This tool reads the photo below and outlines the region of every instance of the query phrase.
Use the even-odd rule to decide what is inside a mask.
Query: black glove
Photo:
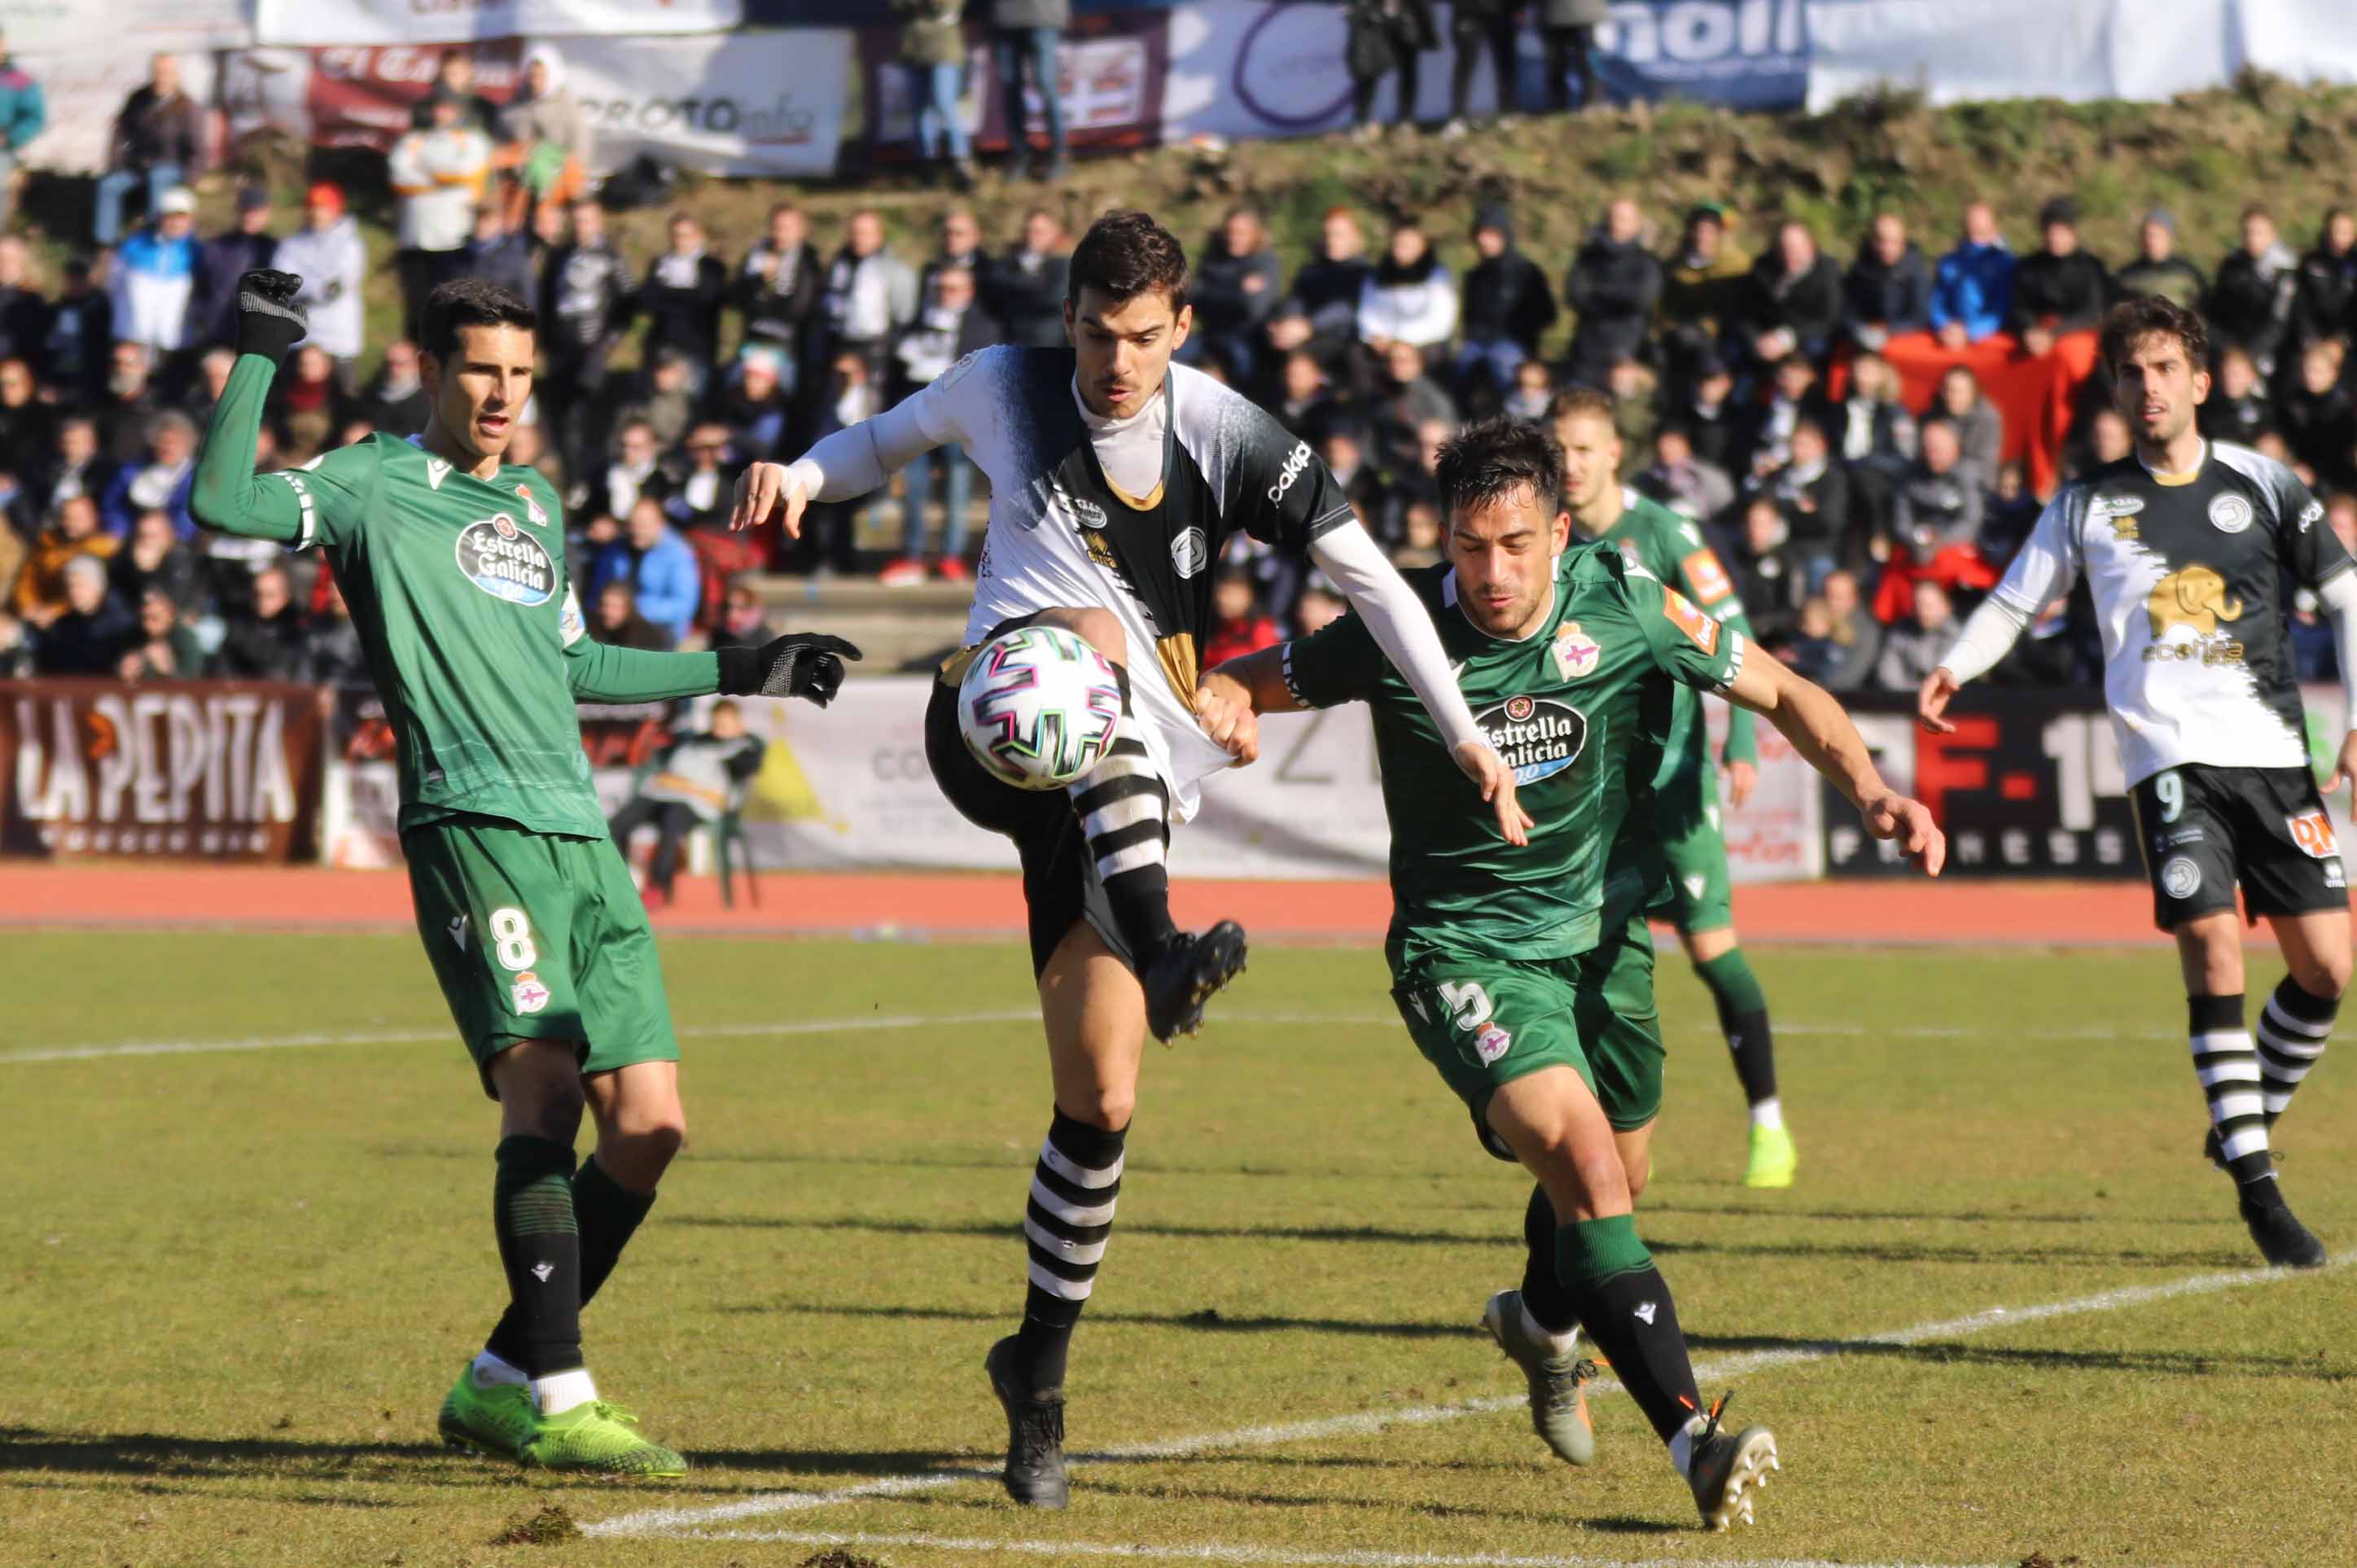
[[[236,305],[236,352],[260,354],[280,363],[294,346],[308,335],[307,319],[293,300],[303,281],[299,275],[271,270],[256,270],[244,273],[238,280]]]
[[[804,633],[785,635],[760,648],[728,648],[718,650],[719,690],[723,694],[806,698],[823,708],[836,695],[845,676],[845,659],[861,660],[861,650],[846,640],[825,634]]]

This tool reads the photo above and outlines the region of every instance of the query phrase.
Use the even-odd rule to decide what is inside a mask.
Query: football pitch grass
[[[1519,1377],[1475,1327],[1483,1300],[1519,1279],[1523,1179],[1478,1150],[1465,1118],[1392,1016],[1376,953],[1265,950],[1200,1038],[1149,1053],[1118,1221],[1071,1369],[1074,1500],[1061,1515],[1016,1509],[994,1479],[1005,1430],[978,1364],[1020,1304],[1019,1212],[1049,1102],[1025,961],[1016,947],[670,940],[664,953],[685,1051],[691,1147],[585,1329],[599,1385],[695,1466],[677,1484],[559,1483],[439,1449],[434,1412],[503,1295],[488,1225],[494,1122],[411,938],[10,933],[0,1081],[11,1134],[0,1153],[0,1561],[68,1563],[667,1564],[1198,1562],[1253,1564],[2001,1563],[2319,1565],[2356,1562],[2345,1407],[2357,1366],[2357,1269],[2261,1273],[2222,1178],[2196,1156],[2204,1118],[2168,952],[1768,949],[1754,955],[1780,1025],[1780,1073],[1803,1168],[1788,1193],[1742,1188],[1743,1110],[1704,994],[1674,950],[1662,964],[1671,1086],[1640,1225],[1675,1294],[1707,1396],[1734,1387],[1730,1419],[1772,1423],[1784,1458],[1750,1529],[1712,1538],[1628,1398],[1595,1397],[1599,1461],[1583,1471],[1555,1463],[1528,1429]],[[2340,1259],[2357,1252],[2357,1063],[2329,1053],[2279,1132],[2287,1194]],[[551,1507],[587,1532],[549,1545],[492,1543]],[[2280,972],[2255,953],[2255,999]]]

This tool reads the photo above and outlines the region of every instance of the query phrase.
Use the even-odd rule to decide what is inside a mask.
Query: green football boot
[[[1521,1291],[1510,1290],[1495,1294],[1485,1305],[1481,1324],[1502,1352],[1525,1372],[1529,1391],[1529,1405],[1534,1429],[1559,1457],[1574,1465],[1586,1466],[1594,1459],[1594,1434],[1581,1384],[1597,1375],[1594,1362],[1577,1358],[1576,1330],[1572,1347],[1559,1351],[1528,1333]]]
[[[1709,1410],[1704,1430],[1695,1437],[1686,1475],[1704,1525],[1713,1531],[1727,1531],[1735,1522],[1754,1523],[1754,1494],[1766,1486],[1768,1471],[1781,1469],[1775,1439],[1767,1426],[1755,1424],[1732,1433],[1721,1429],[1720,1418],[1728,1398],[1723,1395]]]
[[[1754,1126],[1749,1131],[1749,1158],[1743,1184],[1749,1188],[1786,1188],[1792,1187],[1797,1166],[1797,1151],[1788,1128]]]
[[[539,1417],[534,1433],[519,1455],[525,1464],[552,1471],[635,1478],[676,1478],[686,1474],[687,1463],[678,1453],[647,1439],[636,1431],[637,1415],[606,1401],[594,1400],[553,1416]]]
[[[438,1431],[447,1446],[487,1456],[518,1460],[540,1424],[537,1411],[529,1386],[512,1383],[479,1384],[470,1361],[450,1391],[438,1414]]]

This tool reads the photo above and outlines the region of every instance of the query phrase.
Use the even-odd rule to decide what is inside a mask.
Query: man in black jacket
[[[2240,347],[2249,353],[2262,378],[2273,378],[2278,367],[2278,355],[2287,338],[2299,279],[2298,261],[2281,241],[2272,213],[2261,203],[2246,207],[2241,220],[2242,244],[2222,260],[2203,311],[2212,325],[2213,349]]]
[[[240,187],[236,196],[236,218],[232,229],[201,243],[200,260],[192,292],[187,348],[199,349],[229,343],[233,339],[236,281],[245,272],[271,267],[278,242],[269,231],[272,200],[267,186],[251,183]]]
[[[1512,385],[1521,363],[1537,355],[1539,340],[1558,317],[1558,307],[1544,271],[1515,247],[1511,209],[1499,202],[1477,209],[1472,238],[1480,259],[1466,276],[1460,309],[1462,342],[1456,368],[1462,392],[1469,399],[1500,399]]]
[[[965,355],[1003,341],[1003,328],[977,302],[975,280],[968,270],[952,265],[935,274],[932,291],[914,325],[903,333],[895,349],[896,397],[906,397],[937,379]],[[958,443],[948,443],[905,467],[904,535],[900,555],[886,567],[879,580],[890,586],[923,581],[927,572],[927,533],[936,461],[941,465],[944,525],[940,547],[932,553],[938,575],[952,581],[965,581],[970,575],[963,560],[974,467]]]
[[[1445,130],[1451,135],[1463,135],[1470,127],[1469,104],[1472,81],[1480,52],[1486,45],[1493,60],[1498,115],[1511,114],[1517,110],[1517,35],[1524,0],[1457,0],[1452,10],[1451,30],[1454,51],[1451,73],[1451,118]]]
[[[1061,318],[1070,271],[1070,249],[1062,226],[1052,213],[1039,208],[1026,216],[1021,244],[988,269],[984,290],[989,310],[1000,320],[1008,342],[1018,346],[1060,348],[1067,344]]]
[[[1778,229],[1776,244],[1754,263],[1742,308],[1741,332],[1760,368],[1775,365],[1797,351],[1814,362],[1822,362],[1842,321],[1845,286],[1839,267],[1821,252],[1813,231],[1798,220],[1787,220]]]
[[[718,349],[721,309],[728,290],[728,270],[720,257],[707,251],[703,225],[693,217],[682,211],[673,216],[668,226],[669,250],[651,263],[636,295],[636,312],[646,319],[641,355],[651,362],[662,349],[677,352],[690,366],[689,390],[700,396],[707,382]]]
[[[1254,207],[1241,204],[1226,212],[1221,232],[1212,238],[1197,259],[1188,289],[1194,314],[1193,332],[1177,357],[1190,365],[1212,358],[1224,369],[1231,386],[1249,384],[1265,345],[1262,330],[1283,292],[1282,264],[1270,246],[1263,216]]]
[[[388,345],[379,371],[364,390],[354,412],[375,430],[403,438],[424,432],[430,411],[430,397],[423,387],[418,346],[407,339],[396,339]],[[546,419],[550,411],[544,407],[543,417]]]
[[[2139,255],[2114,277],[2120,298],[2151,295],[2165,297],[2188,309],[2199,309],[2208,290],[2208,282],[2197,265],[2175,252],[2175,219],[2167,209],[2155,209],[2147,213],[2139,228]]]
[[[1273,344],[1279,349],[1308,348],[1333,376],[1348,363],[1357,340],[1356,314],[1365,283],[1372,275],[1363,230],[1351,211],[1339,207],[1329,210],[1322,219],[1318,253],[1296,272],[1282,314],[1288,319],[1296,315],[1308,325],[1308,335],[1303,342]]]
[[[1653,308],[1662,290],[1663,274],[1660,262],[1644,248],[1641,238],[1641,215],[1635,201],[1624,197],[1612,200],[1604,218],[1575,256],[1566,282],[1565,301],[1577,317],[1569,357],[1572,380],[1600,390],[1608,387],[1612,365],[1639,356],[1650,331]]]
[[[274,566],[255,575],[253,581],[253,602],[251,615],[233,618],[218,653],[217,674],[225,679],[277,680],[308,680],[308,629],[304,618],[294,607],[286,574]]]
[[[1868,237],[1845,279],[1845,327],[1849,339],[1861,349],[1878,353],[1892,336],[1926,330],[1932,280],[1928,261],[1907,235],[1903,220],[1893,212],[1877,214]]]
[[[2050,200],[2039,212],[2044,248],[2022,260],[2015,270],[2008,326],[2033,358],[2051,351],[2058,338],[2097,328],[2113,291],[2108,273],[2100,260],[2080,248],[2077,204],[2066,196]]]
[[[109,169],[96,182],[92,239],[102,248],[113,246],[121,235],[124,199],[134,189],[145,186],[149,218],[156,216],[165,192],[176,186],[193,186],[202,173],[206,145],[202,107],[182,89],[180,63],[176,55],[162,52],[153,57],[149,80],[128,94],[114,122]]]
[[[632,287],[626,261],[606,235],[604,210],[593,200],[583,200],[571,207],[571,240],[549,252],[538,291],[541,322],[538,337],[546,362],[533,390],[542,407],[542,420],[568,475],[583,476],[597,469],[605,436],[601,406],[607,392],[608,359],[628,321],[632,306]]]
[[[783,364],[781,381],[789,396],[802,385],[802,370],[810,354],[825,283],[824,269],[814,246],[809,243],[806,215],[792,202],[780,202],[770,209],[766,237],[748,252],[735,285],[733,300],[741,316],[744,340],[774,348]]]
[[[2352,301],[2357,299],[2357,219],[2347,208],[2334,207],[2324,215],[2318,244],[2302,258],[2294,314],[2296,338],[2302,345],[2330,338],[2347,338],[2357,322],[2352,317]]]

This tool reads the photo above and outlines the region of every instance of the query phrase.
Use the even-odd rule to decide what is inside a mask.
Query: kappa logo
[[[447,921],[447,928],[452,940],[461,952],[468,947],[470,915],[462,914]]]
[[[2249,529],[2254,519],[2254,510],[2249,501],[2239,494],[2225,494],[2214,498],[2208,507],[2209,521],[2222,533],[2236,534]]]
[[[1648,1301],[1641,1304],[1633,1310],[1633,1316],[1650,1326],[1654,1323],[1658,1310],[1656,1302]]]
[[[1266,491],[1267,499],[1274,504],[1281,500],[1313,460],[1313,454],[1308,443],[1297,443],[1287,456],[1275,482]]]
[[[2212,568],[2195,564],[2166,576],[2152,589],[2147,605],[2152,639],[2158,642],[2176,628],[2189,628],[2195,636],[2207,637],[2218,631],[2220,623],[2239,621],[2245,607],[2239,597],[2229,599],[2224,577]]]
[[[1566,622],[1557,629],[1551,651],[1553,661],[1560,678],[1567,681],[1581,678],[1594,671],[1599,663],[1600,645],[1585,634],[1578,622]]]

